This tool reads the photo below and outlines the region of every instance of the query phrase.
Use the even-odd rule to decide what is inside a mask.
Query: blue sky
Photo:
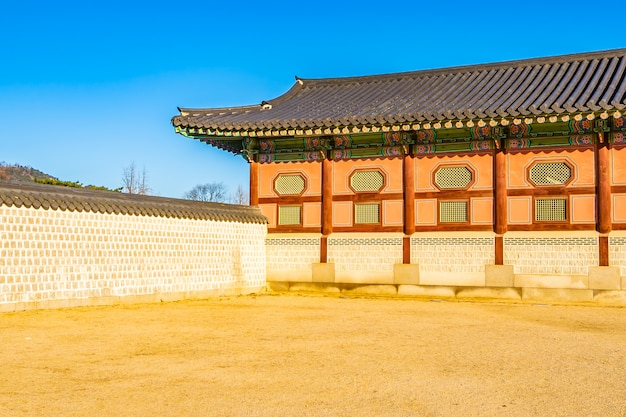
[[[0,14],[0,37],[3,41],[0,59],[0,161],[32,166],[60,179],[115,188],[121,186],[122,170],[132,163],[146,170],[154,195],[178,198],[199,183],[224,182],[233,193],[238,185],[248,185],[248,165],[243,159],[175,134],[170,122],[179,107],[215,107],[254,104],[279,96],[292,86],[295,77],[312,78],[364,75],[483,63],[626,47],[626,33],[620,12],[612,13],[610,4],[597,9],[593,3],[578,1],[525,1],[423,2],[418,1],[354,2],[327,1],[305,2],[240,1],[232,2],[187,1],[183,2],[147,1],[26,1],[4,3]]]

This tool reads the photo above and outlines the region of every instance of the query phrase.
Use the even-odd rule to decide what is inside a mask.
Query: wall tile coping
[[[0,206],[50,209],[54,210],[147,216],[206,220],[247,223],[268,224],[267,218],[262,215],[259,208],[229,204],[201,202],[197,201],[140,195],[134,195],[111,191],[107,191],[14,181],[0,181]]]

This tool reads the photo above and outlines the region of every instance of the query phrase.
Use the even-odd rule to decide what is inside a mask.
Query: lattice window
[[[376,170],[370,170],[366,171],[357,171],[352,174],[350,178],[350,185],[352,189],[356,192],[374,192],[378,191],[383,187],[384,183],[384,175],[380,171]]]
[[[380,204],[355,204],[355,224],[375,224],[380,223]]]
[[[301,206],[278,206],[278,225],[297,225],[301,224]]]
[[[530,180],[536,185],[562,185],[567,183],[572,176],[572,170],[570,166],[564,162],[549,162],[543,163],[535,163],[530,170]]]
[[[549,199],[535,199],[535,221],[564,221],[567,219],[566,210],[566,199],[560,199],[553,198]]]
[[[275,188],[276,192],[280,195],[299,195],[304,191],[305,187],[305,181],[302,175],[296,174],[281,174],[275,181]]]
[[[468,221],[468,205],[467,201],[440,201],[439,219],[441,223],[452,222],[459,223]]]
[[[435,174],[435,184],[441,189],[465,189],[472,183],[472,172],[469,168],[461,166],[461,167],[440,167]]]

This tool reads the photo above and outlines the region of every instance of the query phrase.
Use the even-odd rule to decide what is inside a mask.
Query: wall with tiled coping
[[[319,264],[320,235],[308,235],[305,240],[286,235],[267,235],[268,285],[270,289],[298,291],[359,292],[370,294],[439,296],[444,297],[477,297],[513,299],[604,302],[626,304],[626,232],[613,232],[609,240],[611,267],[598,267],[599,240],[596,232],[509,232],[504,237],[504,266],[495,266],[495,234],[487,232],[431,232],[414,234],[411,238],[411,265],[402,265],[402,234],[386,233],[339,233],[328,236],[328,264]]]
[[[77,196],[45,194],[35,205],[33,194],[26,197],[17,190],[7,190],[4,195],[20,200],[19,206],[0,204],[0,311],[116,303],[187,299],[216,295],[249,293],[258,291],[265,287],[265,240],[267,227],[261,214],[242,208],[232,209],[225,206],[202,206],[177,200],[154,199],[139,202],[144,206],[155,207],[163,201],[167,202],[169,213],[184,210],[187,216],[130,214],[134,200],[112,201],[128,213],[79,209],[51,209],[50,202],[64,201],[64,205]],[[102,202],[98,194],[77,195],[81,201]],[[212,209],[231,216],[231,221],[222,220],[212,214]],[[26,198],[30,207],[25,207]]]

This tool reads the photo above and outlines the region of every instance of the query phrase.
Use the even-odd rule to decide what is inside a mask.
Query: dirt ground
[[[286,295],[257,295],[160,304],[83,308],[0,314],[0,417],[29,416],[504,416],[626,416],[626,308],[446,302],[396,299],[373,299]]]

